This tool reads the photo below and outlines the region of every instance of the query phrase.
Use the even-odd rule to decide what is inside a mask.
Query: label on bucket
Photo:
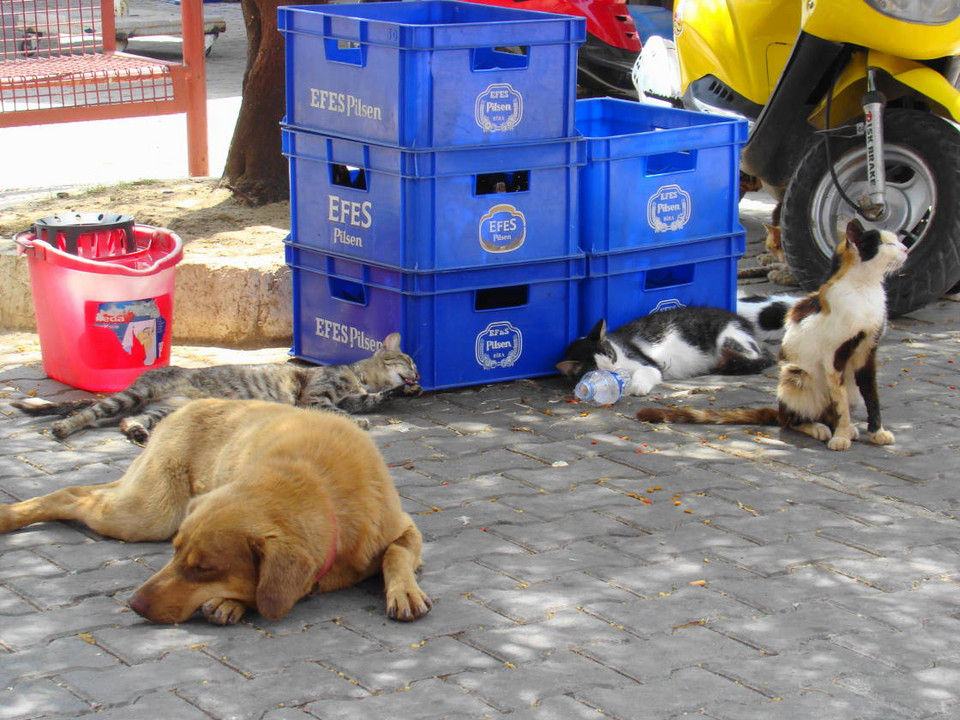
[[[524,243],[526,228],[525,215],[510,204],[501,204],[490,208],[488,212],[481,217],[479,225],[479,241],[481,246],[485,251],[493,253],[506,253],[517,249]]]
[[[522,119],[523,109],[523,96],[507,83],[496,83],[489,86],[477,96],[475,107],[475,118],[476,122],[484,132],[504,132],[514,130]]]
[[[475,349],[477,362],[485,369],[505,368],[513,366],[522,353],[522,332],[506,320],[489,324],[482,332],[477,335]]]
[[[90,339],[85,344],[86,358],[91,366],[106,368],[146,366],[153,366],[162,356],[167,338],[168,318],[172,310],[169,294],[160,297],[126,301],[101,302],[93,301],[86,304]]]
[[[657,233],[678,230],[684,227],[691,217],[691,196],[678,185],[672,184],[659,188],[649,199],[647,205],[647,220],[650,227]]]

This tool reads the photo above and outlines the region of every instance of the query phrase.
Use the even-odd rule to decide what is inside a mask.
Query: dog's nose
[[[139,592],[135,592],[128,601],[128,604],[131,609],[139,615],[149,620],[150,604]]]

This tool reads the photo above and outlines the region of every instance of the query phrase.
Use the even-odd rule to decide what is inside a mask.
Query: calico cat
[[[847,450],[859,434],[850,417],[850,403],[858,391],[866,404],[868,437],[875,444],[886,445],[894,442],[894,435],[883,428],[876,379],[876,354],[879,341],[886,329],[887,316],[884,278],[902,267],[907,257],[907,248],[889,231],[865,230],[858,220],[848,222],[844,236],[839,239],[828,279],[818,290],[798,301],[788,313],[780,356],[777,395],[779,407],[728,410],[645,408],[635,414],[640,421],[656,422],[777,425],[802,432],[826,443],[831,450]]]
[[[186,401],[199,398],[258,399],[344,414],[371,411],[396,394],[415,394],[420,392],[418,371],[411,357],[400,351],[400,334],[392,333],[386,337],[382,345],[373,355],[350,364],[325,366],[302,366],[291,364],[224,365],[200,368],[160,367],[145,371],[125,390],[106,397],[55,403],[35,398],[13,403],[16,407],[31,415],[58,415],[63,418],[53,423],[53,434],[60,440],[83,428],[101,425],[118,418],[121,431],[135,443],[145,443],[153,426]],[[364,419],[355,419],[362,428],[370,424]]]
[[[756,373],[776,362],[773,354],[757,340],[752,323],[728,310],[712,307],[680,307],[643,316],[607,334],[605,320],[600,320],[586,337],[574,340],[565,351],[564,359],[556,366],[562,375],[578,377],[591,369],[624,369],[631,375],[630,385],[626,392],[631,395],[646,395],[664,379],[682,379],[704,374],[745,374]]]

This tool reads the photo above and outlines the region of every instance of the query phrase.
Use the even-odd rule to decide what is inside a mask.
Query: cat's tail
[[[747,409],[735,409],[723,410],[688,408],[663,408],[647,407],[637,411],[636,416],[638,420],[651,423],[704,424],[737,424],[760,425],[780,425],[778,408],[770,407]]]
[[[39,416],[45,416],[52,415],[65,416],[78,410],[86,408],[96,402],[96,398],[90,398],[61,402],[53,402],[34,397],[30,397],[23,400],[11,403],[15,407],[30,415]]]

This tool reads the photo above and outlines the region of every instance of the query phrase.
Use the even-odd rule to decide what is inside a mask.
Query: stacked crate
[[[580,179],[581,248],[587,253],[587,273],[582,285],[581,334],[586,333],[603,317],[611,329],[649,313],[680,306],[712,306],[736,309],[736,265],[745,248],[745,233],[739,221],[739,156],[747,135],[746,121],[603,97],[576,101],[576,122],[587,152]]]
[[[426,390],[551,374],[567,343],[580,330],[580,284],[587,267],[579,242],[579,172],[584,146],[578,141],[574,119],[577,51],[586,37],[583,18],[441,0],[279,8],[279,26],[286,39],[286,113],[282,145],[290,163],[291,233],[286,250],[294,287],[294,356],[325,364],[350,362],[370,354],[389,332],[401,332],[403,349],[417,361]]]

